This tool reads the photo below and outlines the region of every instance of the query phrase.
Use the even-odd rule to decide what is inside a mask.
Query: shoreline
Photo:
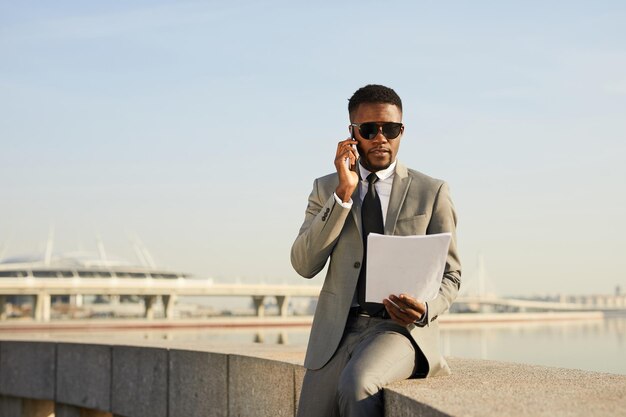
[[[8,332],[57,331],[80,330],[100,331],[132,329],[172,329],[237,328],[276,327],[301,327],[310,326],[313,320],[313,316],[291,316],[287,317],[273,316],[258,317],[254,316],[217,316],[212,317],[193,319],[158,319],[150,320],[134,318],[84,319],[60,319],[47,322],[39,322],[29,319],[11,319],[0,322],[0,334]],[[441,315],[438,320],[442,326],[452,325],[469,326],[477,324],[520,323],[541,323],[590,320],[600,320],[606,317],[602,311],[589,311],[587,312],[552,312],[522,313],[462,313]]]

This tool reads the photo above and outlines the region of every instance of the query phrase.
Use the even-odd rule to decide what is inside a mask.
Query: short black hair
[[[348,109],[350,117],[360,104],[367,103],[383,103],[396,105],[402,113],[402,103],[400,98],[394,90],[386,86],[374,84],[370,84],[358,89],[349,100]]]

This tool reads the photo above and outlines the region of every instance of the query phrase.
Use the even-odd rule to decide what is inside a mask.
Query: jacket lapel
[[[409,177],[407,167],[398,161],[396,166],[395,175],[393,182],[387,214],[385,222],[385,235],[393,235],[400,210],[405,200],[411,181],[411,177]]]

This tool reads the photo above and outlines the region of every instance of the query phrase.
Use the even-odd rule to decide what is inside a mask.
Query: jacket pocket
[[[428,226],[428,218],[426,214],[419,214],[414,216],[401,218],[397,220],[394,232],[395,235],[407,236],[408,235],[421,235],[425,234]]]

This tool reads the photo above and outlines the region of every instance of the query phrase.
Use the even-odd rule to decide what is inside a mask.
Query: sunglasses
[[[383,123],[371,122],[356,124],[358,123],[351,123],[351,126],[358,128],[360,136],[367,140],[373,140],[378,134],[380,130],[383,136],[387,139],[394,139],[398,137],[402,131],[403,125],[402,123],[394,122],[385,122]]]

